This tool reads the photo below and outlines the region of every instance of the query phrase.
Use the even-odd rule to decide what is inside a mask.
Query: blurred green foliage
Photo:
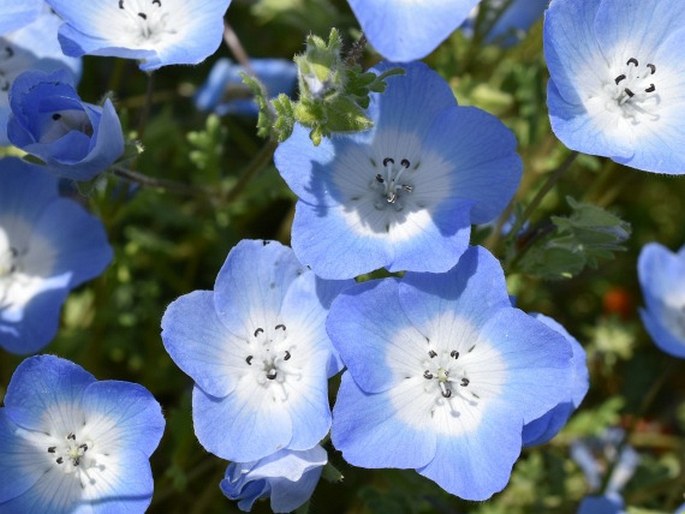
[[[74,360],[102,379],[132,380],[148,387],[162,404],[168,422],[165,436],[152,461],[157,486],[150,513],[237,513],[237,507],[221,495],[218,485],[227,463],[205,452],[194,438],[190,414],[191,380],[175,367],[161,345],[159,323],[165,308],[175,298],[196,289],[209,289],[229,249],[242,238],[276,238],[288,244],[294,199],[269,160],[274,147],[257,136],[254,119],[209,116],[195,110],[191,97],[216,59],[231,54],[223,45],[216,55],[197,67],[170,67],[156,71],[150,115],[145,126],[138,126],[144,109],[147,78],[133,62],[86,56],[80,92],[85,101],[94,101],[111,91],[128,135],[136,142],[124,167],[147,178],[142,184],[111,172],[73,194],[103,220],[116,256],[104,275],[73,292],[64,308],[62,329],[46,351]],[[584,403],[563,432],[548,445],[524,451],[505,490],[485,503],[471,503],[455,498],[412,471],[353,469],[329,446],[332,464],[345,476],[341,484],[322,481],[309,506],[310,513],[461,513],[484,514],[574,513],[582,496],[591,492],[577,465],[569,458],[569,445],[575,438],[598,434],[608,426],[622,426],[630,432],[630,443],[643,455],[637,472],[624,491],[631,513],[670,512],[683,501],[685,486],[685,377],[683,363],[658,352],[641,326],[636,309],[642,302],[637,283],[635,259],[646,242],[658,241],[674,249],[685,243],[685,180],[635,171],[595,157],[579,156],[530,217],[531,226],[550,228],[507,277],[511,292],[523,310],[542,312],[560,321],[587,349],[592,386]],[[512,213],[519,216],[568,152],[551,133],[545,103],[546,69],[542,55],[541,26],[538,22],[521,43],[508,49],[475,44],[458,31],[426,60],[449,82],[461,104],[478,106],[501,118],[517,135],[525,172]],[[290,57],[301,51],[309,31],[325,36],[332,25],[340,29],[347,49],[359,35],[347,3],[342,0],[234,0],[227,17],[249,55]],[[500,236],[490,227],[474,231],[473,243],[487,243],[499,258],[514,261],[521,247],[516,235]],[[5,354],[0,357],[0,398],[20,358]],[[367,51],[363,63],[366,68],[378,59]],[[256,512],[268,512],[267,505],[259,503]],[[633,227],[629,239],[625,221]]]

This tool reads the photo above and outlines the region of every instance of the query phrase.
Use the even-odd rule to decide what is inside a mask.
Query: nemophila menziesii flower
[[[533,24],[542,17],[543,13],[549,4],[549,0],[494,0],[489,3],[490,14],[494,15],[485,20],[492,25],[486,35],[485,41],[508,46],[513,45],[522,39]],[[475,18],[478,8],[471,14]],[[496,19],[491,19],[496,15]]]
[[[43,6],[43,0],[0,0],[0,36],[20,28],[30,23],[36,19],[40,13]]]
[[[397,62],[406,62],[423,58],[431,52],[457,28],[464,22],[473,8],[478,4],[479,0],[397,0],[390,2],[386,0],[347,0],[351,7],[366,37],[376,50],[386,59]]]
[[[620,164],[647,171],[674,174],[685,174],[685,124],[685,103],[682,92],[685,82],[682,55],[685,31],[685,3],[668,0],[553,0],[545,16],[544,33],[545,55],[550,74],[548,86],[548,104],[552,127],[556,135],[567,147],[585,153],[609,157]]]
[[[332,305],[327,323],[328,332],[346,367],[333,411],[332,442],[350,464],[368,468],[413,468],[451,493],[469,500],[484,500],[507,485],[513,464],[522,450],[522,428],[568,398],[572,379],[572,351],[565,337],[538,320],[511,306],[501,266],[491,254],[479,247],[471,247],[448,274],[406,273],[401,280],[391,279],[361,283],[341,293]]]
[[[162,338],[166,349],[176,364],[196,382],[193,391],[193,418],[196,437],[205,448],[219,457],[238,462],[249,462],[261,459],[283,449],[308,450],[315,446],[329,431],[331,420],[327,388],[327,379],[340,370],[341,365],[325,332],[325,319],[330,303],[347,281],[323,281],[299,263],[290,249],[276,242],[243,240],[231,250],[217,277],[213,291],[196,291],[178,298],[167,309],[162,320]]]
[[[403,66],[405,75],[389,78],[386,92],[372,95],[368,113],[375,125],[370,131],[335,136],[314,147],[306,129],[297,125],[291,137],[278,146],[274,161],[284,179],[299,198],[292,229],[292,246],[299,259],[324,278],[337,279],[348,278],[383,267],[393,271],[401,270],[443,272],[452,268],[468,245],[471,224],[485,223],[495,218],[512,198],[520,179],[521,169],[514,136],[498,119],[476,108],[458,106],[450,88],[442,78],[423,63],[417,62]],[[381,64],[374,71],[381,72],[397,65]]]
[[[0,347],[13,353],[24,354],[34,353],[49,343],[57,331],[61,306],[71,289],[100,274],[113,257],[101,223],[73,201],[58,196],[58,179],[46,171],[14,158],[0,159]]]
[[[195,96],[196,107],[204,111],[212,111],[221,116],[232,114],[252,116],[258,116],[258,106],[252,98],[252,94],[242,80],[241,73],[246,71],[242,65],[237,64],[226,58],[222,58],[216,61],[205,83],[197,92]],[[294,91],[297,81],[297,68],[293,60],[281,59],[251,59],[250,64],[251,70],[265,87],[270,98],[275,97],[282,93],[290,95]]]
[[[46,1],[66,22],[61,28],[59,35],[64,53],[73,56],[80,56],[85,54],[137,59],[142,70],[149,71],[171,64],[198,64],[215,52],[222,40],[224,25],[223,18],[231,0],[55,0]]]
[[[571,336],[565,328],[553,319],[541,314],[533,314],[535,318],[565,337],[572,350],[572,374],[571,385],[568,396],[564,401],[557,405],[543,416],[526,424],[523,429],[523,446],[530,446],[542,444],[553,438],[564,426],[573,412],[578,408],[589,388],[589,375],[587,364],[586,354],[583,348],[575,338]]]
[[[665,352],[676,357],[685,358],[685,246],[675,253],[657,243],[650,243],[643,248],[638,258],[638,276],[646,306],[639,310],[644,326],[656,345]]]
[[[624,505],[624,502],[621,496],[617,494],[606,494],[608,495],[594,496],[586,496],[581,502],[577,514],[625,514],[626,512]]]
[[[230,499],[238,501],[238,507],[244,511],[250,511],[256,500],[269,497],[272,512],[285,513],[294,511],[306,502],[311,496],[319,480],[323,467],[327,462],[327,452],[318,445],[311,449],[302,451],[282,450],[254,462],[244,463],[232,463],[228,466],[225,477],[220,484],[222,492]]]
[[[63,69],[55,72],[26,71],[15,79],[9,94],[11,112],[7,127],[7,135],[12,144],[42,160],[63,177],[78,180],[89,180],[107,168],[124,152],[124,140],[121,125],[111,100],[106,99],[102,107],[83,102],[72,85],[73,75]]]
[[[45,71],[54,71],[61,68],[67,68],[74,74],[73,83],[81,71],[81,59],[64,56],[57,39],[57,30],[62,21],[46,5],[40,15],[32,22],[17,30],[0,37],[0,145],[8,145],[6,126],[10,111],[9,102],[9,92],[13,81],[19,74],[30,69],[35,69]]]
[[[9,384],[0,413],[0,509],[3,514],[63,514],[80,512],[98,514],[117,512],[143,513],[152,500],[153,482],[149,461],[161,438],[165,425],[160,406],[147,389],[137,384],[112,380],[99,381],[77,364],[51,355],[29,357],[18,366]]]

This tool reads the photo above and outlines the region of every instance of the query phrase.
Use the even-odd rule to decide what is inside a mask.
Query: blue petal
[[[195,291],[177,299],[168,306],[162,318],[162,338],[165,348],[176,364],[196,382],[204,391],[217,397],[224,397],[235,389],[240,369],[231,364],[239,362],[243,363],[244,356],[240,349],[243,340],[230,332],[217,316],[214,304],[214,293],[207,291]]]
[[[367,38],[377,51],[386,58],[393,61],[410,61],[422,58],[431,52],[454,30],[466,19],[470,11],[477,4],[479,0],[425,0],[421,2],[389,2],[385,0],[348,0]]]
[[[326,318],[332,302],[341,292],[354,284],[353,280],[324,280],[317,277],[312,273],[306,272],[291,284],[283,301],[281,313],[283,320],[288,320],[289,329],[294,329],[300,340],[305,337],[308,339],[307,346],[328,355],[326,362],[327,376],[329,377],[340,371],[343,365],[326,332]]]
[[[82,283],[99,275],[111,261],[114,252],[107,241],[107,236],[100,220],[91,215],[76,203],[70,200],[59,198],[52,202],[43,212],[41,216],[34,225],[34,237],[42,237],[48,240],[56,251],[55,260],[53,266],[53,274],[71,273],[70,288],[74,288]]]
[[[22,494],[33,486],[36,482],[42,478],[46,471],[42,453],[39,456],[39,451],[33,443],[22,437],[18,437],[17,431],[21,430],[8,416],[5,409],[0,409],[0,468],[3,478],[0,482],[0,510],[2,510],[2,503]]]
[[[133,448],[148,457],[152,454],[157,447],[164,431],[165,422],[159,404],[148,390],[139,384],[112,380],[93,382],[83,390],[81,405],[86,417],[86,423],[97,425],[90,430],[97,433],[98,445],[115,447]]]
[[[481,224],[490,221],[500,214],[512,198],[519,184],[522,172],[522,163],[516,152],[517,142],[512,132],[498,119],[482,110],[471,107],[455,107],[446,110],[437,117],[425,137],[426,146],[433,149],[449,162],[455,171],[452,186],[456,195],[475,204],[471,213],[471,224]]]
[[[493,314],[491,320],[482,327],[480,338],[493,346],[504,362],[504,373],[506,384],[501,392],[503,401],[517,406],[525,424],[538,418],[560,403],[570,398],[573,384],[572,353],[571,346],[563,336],[518,309],[509,308],[500,310]]]
[[[640,309],[640,316],[645,328],[656,345],[663,351],[675,357],[681,358],[685,358],[685,341],[675,336],[664,324],[660,317],[648,310]]]
[[[422,347],[425,343],[424,335],[414,328],[401,307],[398,296],[398,281],[391,279],[364,282],[344,291],[332,304],[326,326],[332,341],[340,353],[342,359],[355,381],[362,390],[369,393],[386,391],[404,379],[404,369],[412,369],[415,364],[415,347]],[[392,355],[392,359],[387,358],[388,353]]]
[[[392,404],[386,393],[367,394],[360,389],[349,372],[344,372],[333,412],[333,424],[331,436],[334,446],[343,453],[344,459],[352,465],[368,468],[417,468],[425,465],[435,456],[436,446],[436,436],[434,431],[419,429],[402,422],[398,417],[401,409],[409,412],[413,411],[412,398],[407,397],[404,405],[397,407]]]
[[[483,247],[471,247],[461,257],[457,265],[447,273],[438,275],[427,273],[407,273],[399,287],[399,298],[402,309],[415,326],[419,327],[427,336],[439,333],[439,327],[434,326],[439,314],[446,312],[454,312],[475,327],[480,327],[489,320],[492,312],[510,305],[503,271],[498,261]]]
[[[0,0],[0,35],[4,35],[7,33],[20,28],[30,23],[36,19],[41,11],[43,4],[42,0],[25,0],[18,2],[15,0]]]
[[[479,501],[485,500],[505,487],[509,479],[513,465],[521,452],[521,420],[515,402],[507,405],[490,406],[489,410],[484,416],[475,430],[460,436],[440,435],[437,439],[437,447],[435,457],[428,465],[417,470],[422,475],[436,482],[446,491],[468,500]]]
[[[70,406],[78,399],[89,384],[95,382],[95,378],[81,367],[69,361],[50,355],[43,355],[27,358],[17,367],[9,383],[4,401],[7,415],[17,424],[27,429],[45,432],[48,427],[48,418],[52,424],[61,419],[66,420],[70,413]]]
[[[293,434],[290,414],[287,405],[273,402],[264,395],[256,395],[251,392],[256,386],[252,377],[248,375],[247,380],[243,380],[232,394],[224,398],[217,398],[209,396],[196,386],[193,389],[192,410],[195,433],[201,444],[210,452],[224,459],[242,462],[257,460],[288,446]]]
[[[275,241],[251,240],[242,240],[230,251],[225,262],[217,276],[214,289],[216,311],[220,319],[232,332],[240,334],[252,334],[255,329],[271,323],[281,310],[281,306],[288,288],[293,281],[304,272],[303,266],[299,263],[291,249],[286,247]]]

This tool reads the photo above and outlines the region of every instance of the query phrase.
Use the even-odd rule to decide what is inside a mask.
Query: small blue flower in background
[[[609,495],[597,496],[588,496],[583,499],[579,507],[577,514],[625,514],[626,512],[623,500],[621,496],[617,494],[607,494]]]
[[[331,417],[328,398],[328,378],[339,371],[342,366],[326,334],[325,319],[330,303],[341,289],[349,285],[348,281],[323,281],[299,263],[290,249],[276,242],[243,240],[231,250],[217,277],[213,291],[195,291],[172,302],[162,318],[162,337],[166,350],[177,365],[195,381],[193,393],[193,418],[196,437],[205,448],[219,457],[238,462],[249,462],[261,459],[283,449],[308,450],[318,443],[330,429]]]
[[[468,245],[471,224],[485,223],[495,218],[511,199],[519,183],[522,168],[513,134],[496,118],[477,108],[458,106],[450,88],[440,76],[421,62],[404,65],[405,75],[390,78],[384,94],[372,94],[368,115],[376,123],[370,131],[325,139],[317,148],[312,144],[306,129],[296,125],[293,135],[279,146],[275,154],[275,163],[284,179],[299,198],[292,229],[292,246],[299,259],[324,278],[335,279],[349,278],[378,269],[443,272],[453,267]],[[383,64],[374,69],[381,72],[395,65]]]
[[[524,38],[529,29],[543,14],[548,5],[550,0],[511,0],[496,20],[486,19],[485,22],[494,23],[485,36],[485,41],[489,43],[495,43],[505,46],[514,45]],[[491,0],[488,5],[490,18],[501,10],[507,0]],[[468,34],[472,32],[473,24],[480,8],[479,5],[473,12],[462,29]]]
[[[269,497],[272,512],[285,513],[294,511],[306,502],[311,496],[319,480],[323,467],[327,462],[327,452],[318,445],[311,449],[302,451],[282,450],[255,462],[243,463],[232,463],[228,466],[225,477],[220,484],[221,490],[229,499],[238,501],[238,507],[244,511],[250,511],[257,499]]]
[[[102,107],[83,102],[72,85],[72,73],[63,70],[55,72],[27,71],[16,78],[10,91],[10,115],[7,129],[9,141],[19,148],[41,159],[62,177],[77,180],[90,180],[109,166],[124,152],[124,140],[121,125],[111,100],[106,99]]]
[[[222,40],[224,25],[223,17],[231,0],[103,0],[95,2],[91,0],[47,0],[48,4],[64,19],[65,23],[60,29],[59,35],[64,53],[72,56],[91,55],[110,56],[140,60],[140,69],[147,71],[174,64],[197,64],[216,51]]]
[[[198,109],[205,111],[212,111],[221,116],[232,114],[251,116],[257,116],[258,108],[249,90],[244,84],[240,74],[245,71],[243,66],[233,63],[230,59],[220,58],[214,65],[205,83],[197,92],[195,96],[195,102]],[[251,59],[250,65],[253,72],[266,88],[270,99],[282,93],[290,95],[294,92],[297,81],[297,68],[293,60],[279,59]]]
[[[613,466],[612,474],[607,481],[604,494],[619,496],[624,487],[634,474],[640,459],[639,454],[629,445],[620,446],[626,432],[620,428],[611,428],[604,431],[600,436],[580,439],[573,442],[571,446],[571,457],[576,462],[583,472],[591,491],[599,491],[602,484],[605,471]]]
[[[651,243],[644,246],[639,256],[638,263],[638,276],[645,301],[646,308],[640,310],[640,315],[647,331],[656,345],[665,352],[676,357],[685,358],[685,246],[675,253],[657,243]]]
[[[386,0],[347,0],[368,40],[383,57],[393,62],[406,62],[423,58],[431,52],[457,28],[462,24],[479,0],[397,0],[390,2]]]
[[[30,23],[36,19],[40,13],[43,6],[43,0],[0,0],[0,35],[4,35],[9,32],[16,30]]]
[[[550,74],[548,86],[548,105],[552,127],[556,135],[567,147],[584,153],[608,157],[621,164],[646,171],[674,174],[685,174],[685,104],[682,94],[685,83],[682,61],[682,50],[685,44],[685,3],[668,0],[553,0],[545,16],[544,33],[545,55]]]
[[[58,195],[58,179],[47,171],[14,158],[0,159],[0,347],[13,353],[24,354],[34,353],[47,345],[56,334],[61,307],[71,289],[100,274],[111,260],[112,252],[101,223],[82,209],[78,204]]]
[[[539,445],[547,442],[555,436],[566,423],[573,412],[579,407],[589,388],[589,375],[586,354],[582,346],[567,332],[565,328],[553,319],[541,314],[533,314],[535,318],[565,337],[572,349],[572,369],[573,377],[571,383],[571,389],[567,398],[543,416],[525,425],[523,429],[523,446]]]
[[[148,390],[138,384],[112,380],[97,381],[91,374],[72,362],[50,355],[30,357],[17,367],[9,384],[0,413],[0,509],[3,514],[65,514],[75,512],[110,513],[114,512],[143,513],[151,501],[154,482],[148,460],[160,441],[165,423],[160,406]]]
[[[484,500],[505,487],[522,447],[522,428],[568,398],[573,378],[571,348],[565,337],[511,305],[500,263],[482,247],[472,247],[463,255],[455,268],[446,274],[406,273],[402,280],[389,279],[361,283],[343,292],[332,304],[326,328],[347,369],[343,375],[333,412],[332,442],[350,464],[368,468],[413,468],[448,492],[469,500]]]
[[[35,69],[48,72],[66,68],[73,72],[72,84],[81,73],[81,58],[65,57],[57,39],[57,30],[62,20],[57,16],[45,5],[41,14],[31,23],[17,30],[0,37],[0,146],[9,145],[6,128],[10,111],[9,100],[9,92],[14,79],[21,73],[30,69]]]

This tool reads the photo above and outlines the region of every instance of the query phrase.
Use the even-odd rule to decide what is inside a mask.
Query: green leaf
[[[518,249],[523,257],[513,257],[521,272],[547,279],[569,279],[588,267],[596,268],[602,260],[613,260],[614,252],[626,250],[623,244],[630,235],[630,224],[622,220],[617,216],[595,205],[579,202],[567,196],[567,201],[572,210],[569,216],[552,216],[550,222],[535,227],[518,238],[517,243],[524,242],[524,249]]]

